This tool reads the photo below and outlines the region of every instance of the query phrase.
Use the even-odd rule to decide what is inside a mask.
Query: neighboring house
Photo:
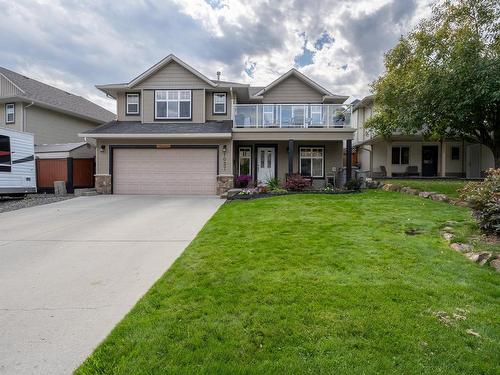
[[[81,137],[97,139],[97,164],[96,187],[100,192],[126,194],[220,194],[232,186],[237,175],[251,175],[257,184],[275,177],[282,179],[295,172],[312,178],[314,183],[323,186],[334,173],[342,168],[343,141],[350,149],[354,131],[350,126],[351,106],[343,104],[348,97],[332,93],[293,68],[266,87],[253,87],[249,85],[210,79],[173,55],[170,55],[128,83],[101,85],[95,87],[117,100],[117,119],[94,129],[82,132]]]
[[[95,104],[81,97],[50,86],[7,69],[0,66],[0,126],[15,130],[33,133],[35,144],[47,144],[73,142],[80,142],[79,133],[93,128],[99,125],[117,118],[114,114]]]
[[[373,114],[373,94],[364,98],[353,106],[352,121],[356,131],[354,142],[358,162],[362,171],[367,171],[374,177],[420,176],[425,177],[439,176],[444,177],[457,177],[478,178],[482,176],[483,171],[494,166],[494,159],[491,150],[482,145],[469,143],[462,140],[452,139],[441,142],[427,141],[420,135],[413,135],[393,134],[390,139],[386,139],[365,128],[364,124]]]

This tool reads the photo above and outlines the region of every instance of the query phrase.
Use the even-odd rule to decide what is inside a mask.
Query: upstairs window
[[[155,90],[155,119],[191,119],[191,109],[192,103],[190,90]]]
[[[139,94],[137,93],[129,93],[131,94],[126,94],[126,114],[129,115],[138,115],[140,112],[139,107],[140,109],[139,102]]]
[[[392,164],[395,165],[408,165],[409,163],[409,147],[392,147]]]
[[[10,124],[15,122],[15,104],[13,103],[9,103],[5,104],[5,122],[6,124]]]
[[[225,114],[227,113],[226,106],[227,94],[225,93],[214,93],[213,96],[213,113],[216,114]]]
[[[11,156],[10,141],[10,137],[2,135],[0,135],[0,172],[11,172]]]

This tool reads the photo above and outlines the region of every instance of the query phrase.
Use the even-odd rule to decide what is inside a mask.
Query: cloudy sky
[[[383,72],[383,53],[394,45],[401,34],[407,33],[422,17],[429,15],[429,0],[272,0],[268,1],[252,0],[129,0],[111,1],[49,0],[39,1],[17,0],[0,0],[2,11],[0,65],[68,91],[81,95],[113,111],[114,103],[93,87],[97,84],[127,82],[167,55],[173,53],[209,77],[214,79],[218,70],[222,71],[222,79],[261,85],[266,85],[294,66],[335,93],[361,98],[369,92],[368,84]]]

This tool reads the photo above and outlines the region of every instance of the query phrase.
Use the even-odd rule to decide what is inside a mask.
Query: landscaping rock
[[[473,248],[470,244],[456,243],[452,243],[450,246],[452,249],[458,252],[464,253],[468,253],[470,254]]]
[[[385,184],[382,189],[386,191],[401,191],[401,186],[393,184]]]
[[[65,181],[54,181],[54,195],[57,196],[63,196],[67,195],[66,185]]]
[[[476,332],[471,329],[469,329],[465,332],[468,334],[476,337],[481,337],[479,333]]]
[[[442,234],[442,236],[447,242],[451,242],[452,238],[453,240],[454,235],[452,233],[446,232]]]
[[[419,196],[423,198],[428,198],[432,195],[437,194],[436,192],[421,192],[420,191]]]
[[[433,200],[437,201],[448,202],[449,200],[448,196],[447,196],[444,194],[433,194],[429,197]]]
[[[413,195],[419,195],[420,191],[419,189],[409,188],[408,187],[406,193]]]
[[[236,195],[240,193],[243,189],[237,188],[233,188],[235,189],[229,189],[227,192],[227,198],[231,198]]]
[[[466,257],[470,260],[474,262],[478,262],[477,261],[479,257],[479,253],[469,252],[468,252],[463,255]]]
[[[490,262],[490,266],[496,270],[498,272],[500,272],[500,259],[495,259]]]
[[[482,266],[488,262],[492,257],[492,253],[483,252],[485,253],[480,253],[478,257],[477,262]]]

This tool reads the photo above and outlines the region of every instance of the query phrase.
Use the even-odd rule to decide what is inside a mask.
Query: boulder
[[[464,255],[468,256],[467,255],[467,254],[471,254],[471,252],[473,248],[470,244],[456,243],[452,243],[450,246],[452,250],[463,253],[468,253]]]
[[[386,191],[401,191],[401,186],[393,184],[385,184],[382,189]]]
[[[449,200],[448,196],[444,194],[433,194],[429,197],[433,200],[437,201],[448,202]]]
[[[447,242],[451,242],[451,241],[453,238],[454,237],[452,233],[446,232],[445,231],[442,235],[442,236]]]
[[[477,262],[478,263],[482,266],[488,262],[492,257],[492,253],[484,252],[482,253],[480,253],[478,257]]]
[[[427,192],[423,191],[425,192],[421,192],[420,191],[419,196],[423,198],[428,198],[435,194],[438,194],[435,192]]]
[[[227,198],[229,199],[236,195],[240,193],[243,189],[237,188],[232,188],[234,189],[229,189],[227,192]]]
[[[495,259],[490,262],[490,266],[494,268],[497,272],[500,272],[500,259],[498,258],[496,259]]]
[[[420,190],[412,188],[407,188],[407,191],[405,191],[409,194],[414,195],[419,195],[420,191]]]
[[[479,253],[469,252],[465,253],[464,256],[468,258],[470,260],[474,262],[476,262],[477,261],[479,257]]]

